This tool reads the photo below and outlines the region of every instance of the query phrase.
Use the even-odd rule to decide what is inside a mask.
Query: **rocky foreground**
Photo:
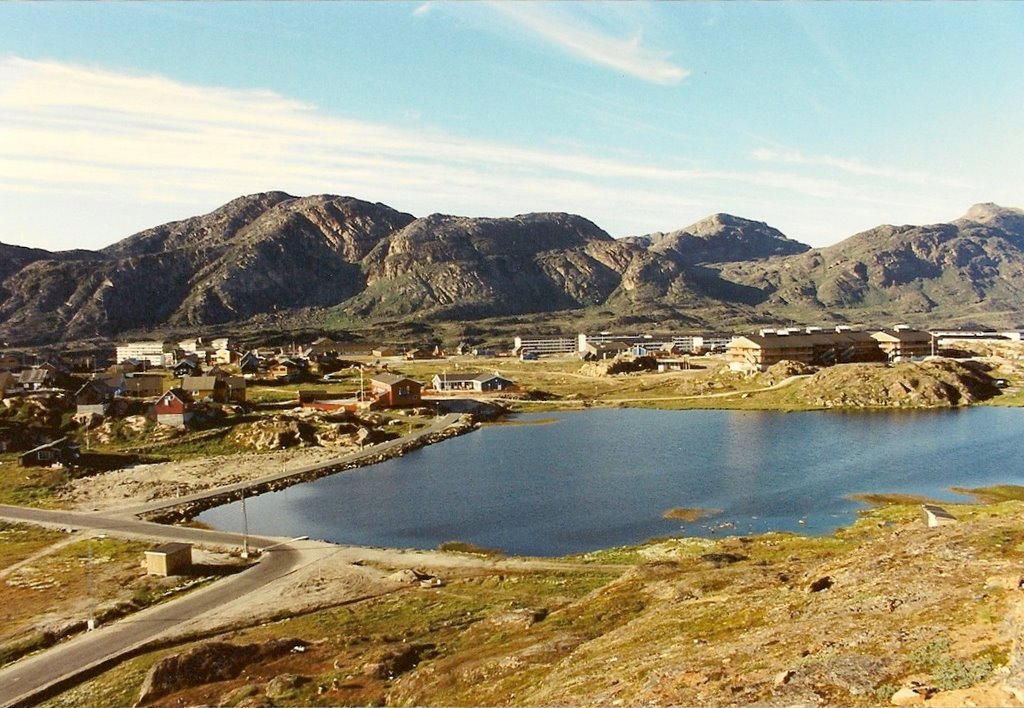
[[[947,505],[958,523],[930,529],[921,521],[919,504],[891,505],[868,513],[853,527],[821,539],[782,534],[714,539],[667,539],[633,549],[616,549],[528,568],[479,559],[467,565],[463,555],[434,554],[423,562],[430,574],[416,574],[386,595],[354,603],[350,593],[331,608],[330,585],[345,587],[345,576],[374,568],[388,574],[396,561],[369,552],[355,564],[310,567],[289,580],[291,590],[276,595],[274,603],[253,603],[252,613],[229,631],[142,657],[64,696],[58,704],[129,704],[146,695],[140,705],[693,705],[726,706],[1024,705],[1024,675],[1020,642],[1024,616],[1024,503],[1005,501],[984,506]],[[267,617],[287,617],[289,600],[302,615],[267,624]],[[306,602],[313,591],[320,599],[319,611]],[[180,665],[218,669],[180,672]]]

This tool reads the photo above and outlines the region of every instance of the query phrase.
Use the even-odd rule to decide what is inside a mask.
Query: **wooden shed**
[[[145,552],[147,574],[161,576],[180,575],[191,569],[192,563],[192,545],[187,543],[169,542]]]

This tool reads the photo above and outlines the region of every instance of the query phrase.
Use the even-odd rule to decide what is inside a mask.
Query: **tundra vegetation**
[[[160,688],[141,705],[496,705],[577,704],[774,705],[813,704],[869,706],[885,703],[902,687],[914,686],[953,705],[984,704],[1018,682],[1016,638],[1023,610],[1020,565],[1024,559],[1021,490],[979,490],[979,496],[1005,500],[947,506],[960,522],[931,530],[920,521],[918,504],[895,503],[867,509],[854,525],[820,539],[781,533],[711,539],[673,538],[551,561],[545,568],[526,571],[495,567],[435,569],[445,584],[427,587],[414,583],[371,598],[294,615],[261,618],[139,656],[49,701],[47,705],[133,705],[158,675]],[[225,654],[237,654],[232,672],[174,672],[167,669],[185,662],[202,666]],[[284,641],[290,651],[270,652]]]

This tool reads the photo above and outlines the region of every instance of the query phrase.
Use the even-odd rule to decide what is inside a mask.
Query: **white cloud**
[[[490,6],[515,23],[572,55],[592,63],[607,67],[650,83],[666,85],[678,83],[687,77],[690,72],[670,61],[671,52],[652,49],[643,45],[642,32],[638,32],[631,38],[616,37],[588,24],[548,3],[538,2],[492,2]]]
[[[142,76],[53,62],[0,57],[0,211],[6,215],[0,241],[55,248],[104,246],[139,229],[209,210],[241,194],[279,188],[294,194],[337,193],[383,202],[420,215],[440,210],[458,214],[500,216],[542,210],[580,213],[617,236],[678,228],[726,207],[743,216],[761,219],[761,203],[802,204],[823,200],[861,205],[860,212],[910,196],[872,184],[852,186],[848,180],[776,169],[728,170],[675,166],[663,160],[608,158],[579,149],[550,150],[463,138],[434,130],[413,130],[337,117],[275,93],[190,85],[159,76]],[[801,155],[760,150],[753,157],[762,162],[800,165],[814,161]],[[818,160],[840,172],[876,173],[856,161]]]
[[[857,176],[875,177],[905,183],[920,185],[935,185],[960,188],[971,186],[962,180],[920,171],[910,170],[887,166],[870,165],[854,158],[841,158],[828,155],[809,156],[794,150],[780,150],[765,148],[752,150],[751,158],[758,161],[780,164],[828,168]]]

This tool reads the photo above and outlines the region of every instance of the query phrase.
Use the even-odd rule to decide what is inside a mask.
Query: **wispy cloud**
[[[650,83],[669,85],[679,83],[691,73],[670,60],[671,52],[644,47],[642,32],[637,32],[631,37],[614,36],[551,4],[538,2],[493,2],[488,5],[506,18],[573,56],[598,65],[607,67]]]
[[[769,148],[760,148],[752,151],[751,158],[757,161],[778,164],[828,168],[852,175],[866,177],[874,177],[899,182],[920,185],[936,185],[960,188],[970,186],[962,180],[921,171],[901,169],[896,167],[868,164],[856,158],[844,158],[827,155],[807,155],[795,150],[781,150]]]
[[[7,219],[0,240],[24,243],[13,223],[34,228],[52,212],[53,229],[66,229],[68,214],[89,212],[103,221],[102,243],[73,243],[79,246],[103,246],[132,232],[118,230],[122,211],[135,210],[139,229],[159,223],[153,214],[167,214],[169,204],[179,205],[178,218],[210,209],[241,194],[277,188],[297,194],[332,192],[381,201],[420,215],[439,210],[462,214],[504,216],[525,211],[568,211],[583,214],[616,235],[677,228],[722,208],[743,209],[753,200],[829,200],[862,205],[892,201],[899,196],[868,185],[855,190],[845,180],[784,169],[708,169],[687,158],[685,168],[658,158],[603,157],[582,147],[551,150],[463,138],[435,130],[401,128],[329,115],[314,106],[270,92],[190,85],[159,76],[126,74],[87,66],[0,57],[0,209]],[[811,158],[762,150],[753,156],[760,161],[800,165]],[[837,161],[831,166],[873,175],[870,169],[854,161]],[[28,198],[48,209],[25,209]],[[72,204],[76,207],[50,208],[49,204]]]

